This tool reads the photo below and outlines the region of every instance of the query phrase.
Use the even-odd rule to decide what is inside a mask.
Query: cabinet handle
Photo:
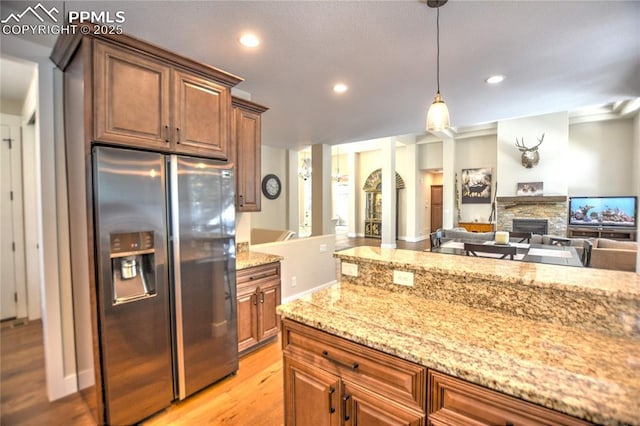
[[[256,305],[257,305],[257,295],[255,292],[252,296],[253,304]]]
[[[239,195],[239,203],[240,207],[243,207],[244,203],[244,199],[243,195]]]
[[[505,426],[514,426],[514,423],[513,423],[509,421],[508,420],[505,424]]]
[[[249,279],[251,281],[260,279],[273,275],[272,273],[265,273],[265,274],[250,276]]]
[[[335,392],[335,388],[332,386],[329,387],[328,395],[329,409],[329,413],[333,413],[335,412],[335,408],[333,406],[333,395]]]
[[[343,420],[346,421],[350,420],[350,416],[348,414],[347,407],[347,403],[351,396],[347,394],[347,395],[344,396],[342,401],[343,403],[343,410],[344,416]]]
[[[167,125],[164,126],[165,130],[165,142],[168,143],[170,142],[169,133],[169,126]]]
[[[328,351],[324,350],[321,355],[330,361],[336,364],[345,366],[355,371],[355,370],[359,368],[359,364],[357,362],[349,363],[342,362],[336,359],[331,357],[328,352]]]
[[[176,143],[179,144],[180,142],[180,128],[176,128],[176,136],[177,138]]]
[[[260,303],[264,304],[264,291],[261,291],[260,294],[261,295],[260,298]]]

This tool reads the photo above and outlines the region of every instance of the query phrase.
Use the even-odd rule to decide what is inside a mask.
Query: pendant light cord
[[[439,58],[440,54],[439,43],[439,7],[437,7],[437,58],[437,92],[440,93],[439,86]]]

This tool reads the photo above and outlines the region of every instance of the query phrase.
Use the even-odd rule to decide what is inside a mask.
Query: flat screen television
[[[621,227],[636,228],[637,224],[637,197],[633,196],[600,196],[598,197],[571,197],[569,203],[569,226],[588,226],[611,227]]]

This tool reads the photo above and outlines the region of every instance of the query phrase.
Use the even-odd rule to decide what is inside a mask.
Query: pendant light
[[[450,126],[450,119],[448,109],[440,94],[439,77],[439,58],[440,54],[439,39],[439,8],[445,4],[446,4],[447,0],[428,0],[427,4],[429,7],[437,9],[437,19],[436,23],[437,33],[437,92],[431,105],[428,111],[426,123],[426,130],[431,132],[447,130]]]

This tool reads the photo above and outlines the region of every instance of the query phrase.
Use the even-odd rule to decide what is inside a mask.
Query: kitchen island
[[[430,372],[441,373],[553,411],[598,424],[640,424],[640,275],[632,273],[583,269],[486,259],[472,259],[456,256],[365,247],[360,247],[335,253],[343,263],[341,283],[279,307],[279,313],[286,319],[424,367]],[[394,284],[394,271],[412,274],[412,286]],[[355,381],[359,376],[352,371],[346,380]],[[283,347],[287,358],[287,336],[283,335]],[[341,414],[353,413],[353,409],[345,405]],[[425,409],[435,413],[437,408],[430,405]],[[399,281],[409,284],[405,274]],[[428,387],[426,400],[433,398]],[[410,412],[419,412],[419,407],[411,407]]]

